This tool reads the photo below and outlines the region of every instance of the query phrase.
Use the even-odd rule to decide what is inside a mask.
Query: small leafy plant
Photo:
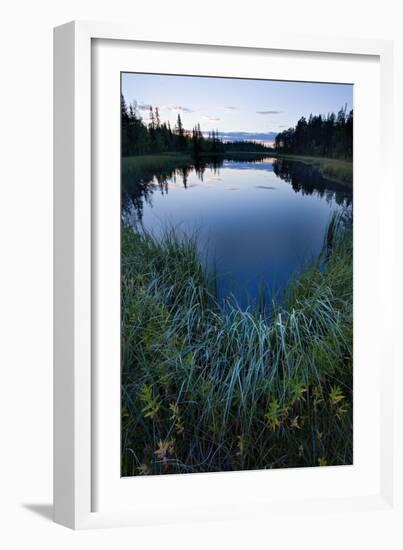
[[[281,301],[266,311],[251,307],[243,311],[230,299],[223,305],[217,298],[213,277],[208,274],[200,262],[195,239],[168,232],[161,241],[127,227],[122,227],[122,476],[201,472],[351,464],[352,456],[352,224],[335,219],[330,224],[323,255],[290,282]]]

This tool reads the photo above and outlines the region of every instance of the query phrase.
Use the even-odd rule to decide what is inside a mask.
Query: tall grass
[[[281,301],[264,313],[257,308],[244,311],[234,306],[231,299],[224,307],[217,301],[213,283],[199,261],[195,239],[187,238],[180,239],[171,231],[159,243],[149,235],[141,235],[124,226],[122,234],[122,475],[177,473],[345,464],[352,463],[352,249],[351,224],[334,218],[329,226],[321,257],[290,282]]]

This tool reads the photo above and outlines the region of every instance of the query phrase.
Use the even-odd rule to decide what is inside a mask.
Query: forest
[[[147,126],[139,114],[136,103],[127,105],[123,96],[121,96],[122,146],[122,157],[173,152],[191,154],[195,156],[202,154],[222,154],[226,152],[268,152],[269,148],[260,143],[252,141],[241,141],[226,143],[219,137],[218,130],[212,130],[206,135],[202,131],[199,123],[190,131],[184,128],[180,115],[178,114],[176,125],[172,128],[169,121],[165,123],[161,121],[158,107],[149,107],[149,122]]]
[[[221,140],[218,130],[212,130],[206,134],[202,131],[199,122],[190,131],[184,128],[180,113],[173,129],[169,122],[162,122],[160,116],[158,107],[149,106],[149,124],[145,123],[138,111],[136,103],[127,105],[122,94],[121,99],[121,119],[122,153],[123,157],[173,152],[190,154],[196,157],[201,154],[219,154],[241,152],[269,153],[273,152],[286,154],[305,155],[338,159],[351,160],[353,153],[353,110],[347,112],[347,106],[340,109],[337,115],[333,112],[326,115],[310,115],[308,119],[301,117],[294,128],[290,128],[277,134],[273,149],[255,141],[246,140],[229,142]]]
[[[290,154],[315,156],[331,158],[351,160],[353,153],[353,111],[347,112],[346,106],[337,113],[329,113],[327,116],[311,114],[307,121],[305,117],[301,117],[294,128],[290,128],[278,134],[275,139],[275,146],[276,152]]]

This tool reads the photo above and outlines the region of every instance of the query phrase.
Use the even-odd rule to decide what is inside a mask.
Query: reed
[[[352,221],[334,217],[329,224],[321,256],[290,281],[280,301],[263,310],[257,307],[241,310],[231,296],[225,306],[217,300],[214,279],[204,268],[198,256],[196,238],[177,236],[172,230],[159,240],[126,227],[122,228],[122,475],[185,473],[347,464],[352,463]]]

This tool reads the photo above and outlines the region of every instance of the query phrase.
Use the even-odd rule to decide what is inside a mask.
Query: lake
[[[322,177],[316,167],[299,162],[282,159],[245,157],[236,159],[218,159],[163,169],[151,169],[122,174],[122,219],[138,230],[147,230],[159,239],[167,228],[173,228],[181,234],[196,235],[200,257],[210,270],[215,269],[219,296],[222,300],[232,292],[243,309],[256,301],[263,288],[266,299],[281,298],[281,292],[292,276],[300,271],[302,266],[317,258],[322,248],[327,225],[333,213],[352,209],[352,189]]]

